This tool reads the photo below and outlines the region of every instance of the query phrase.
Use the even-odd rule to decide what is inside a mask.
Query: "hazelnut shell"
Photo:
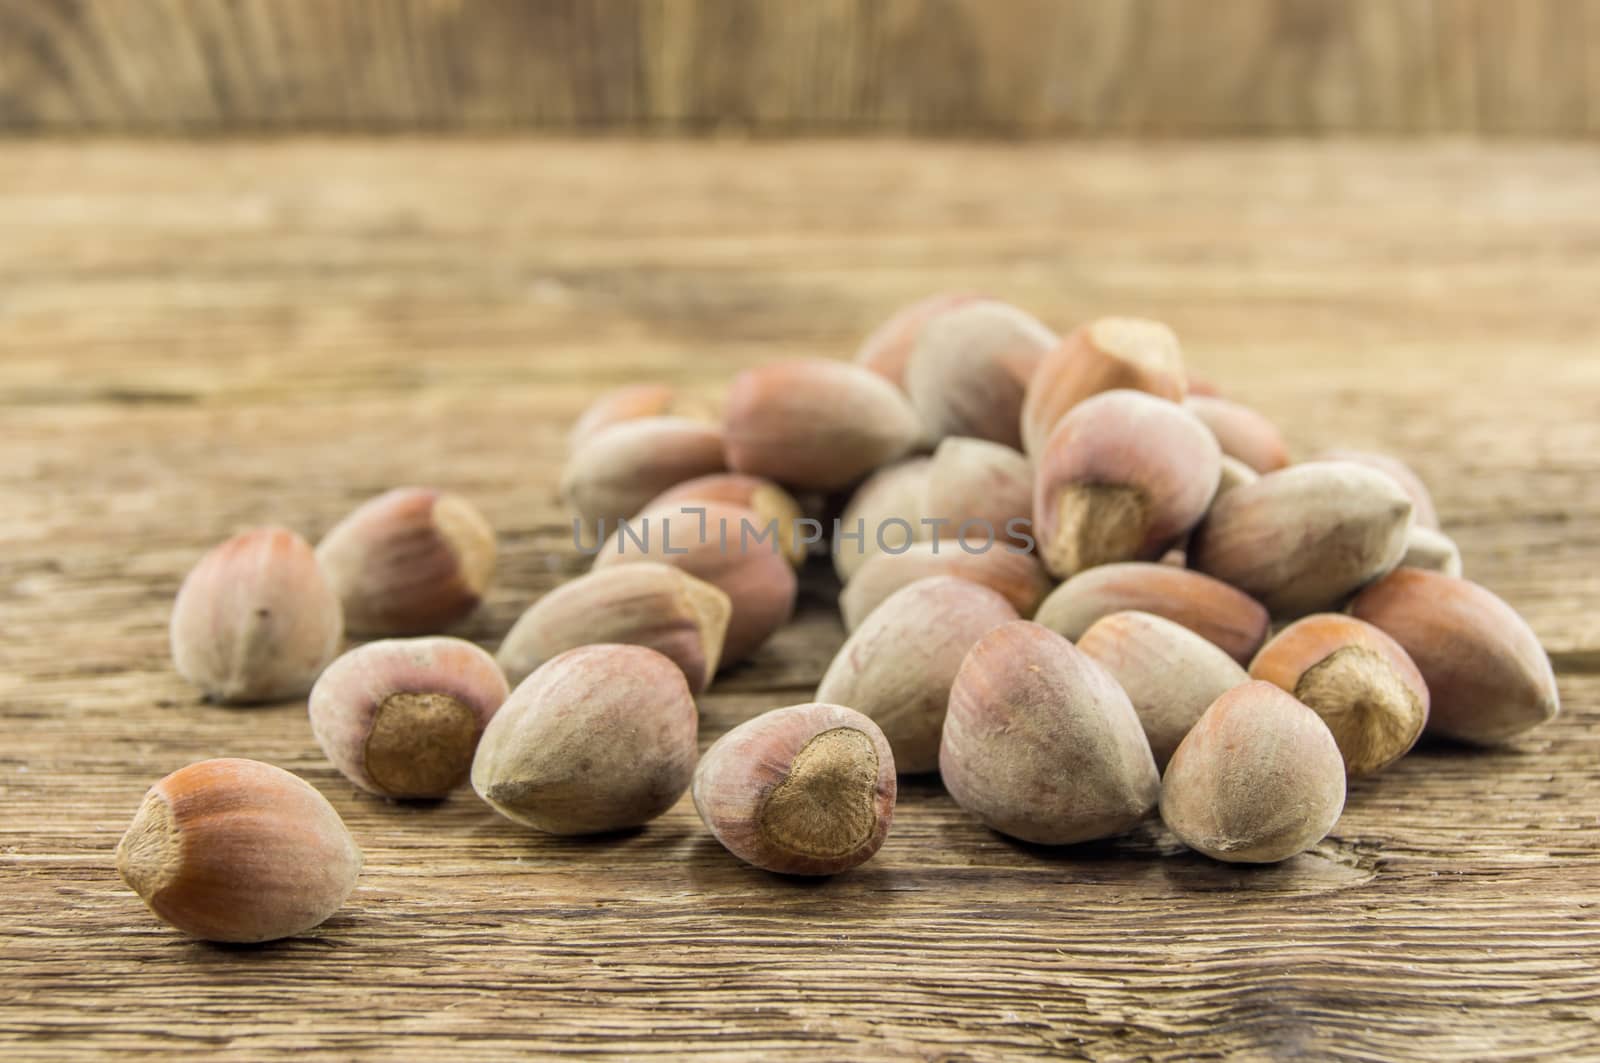
[[[999,542],[941,540],[914,543],[901,552],[882,551],[866,561],[845,586],[840,596],[840,608],[847,631],[855,631],[883,601],[900,588],[932,576],[952,576],[977,582],[1003,595],[1021,617],[1030,617],[1050,588],[1048,577],[1034,556]]]
[[[482,514],[460,495],[421,487],[400,487],[368,500],[327,532],[317,547],[316,557],[342,602],[347,629],[353,634],[369,636],[418,635],[439,632],[466,618],[479,605],[493,578],[497,551],[494,531]]]
[[[1135,390],[1104,391],[1079,403],[1060,420],[1037,459],[1033,514],[1040,555],[1050,573],[1062,579],[1097,565],[1138,560],[1156,560],[1204,517],[1219,483],[1221,454],[1215,439],[1202,423],[1175,404]]]
[[[645,646],[665,655],[681,668],[693,694],[706,689],[717,669],[732,612],[732,602],[724,591],[672,565],[644,561],[598,569],[549,591],[520,616],[495,656],[511,683],[519,683],[549,659],[578,646],[607,643]]]
[[[1042,357],[1060,341],[1057,335],[1025,311],[995,300],[973,300],[930,317],[922,327],[904,374],[904,386],[930,440],[956,436],[990,440],[1016,449],[1021,447],[1020,418],[1025,389]]]
[[[867,715],[883,730],[900,773],[915,774],[937,771],[941,732],[953,680],[963,658],[977,639],[995,627],[1017,619],[1017,612],[1000,594],[977,583],[951,577],[937,577],[916,581],[890,595],[852,634],[832,661],[815,693],[816,702],[847,705]]]
[[[1222,649],[1184,626],[1151,613],[1129,611],[1110,614],[1094,622],[1077,642],[1077,648],[1105,668],[1128,695],[1148,739],[1158,769],[1164,769],[1176,748],[1202,714],[1220,695],[1250,679],[1243,667]]]
[[[348,652],[329,665],[309,694],[308,708],[313,734],[330,762],[353,783],[370,792],[392,798],[440,798],[466,779],[482,732],[509,692],[506,680],[492,657],[470,642],[445,636],[373,641]]]
[[[1499,744],[1555,717],[1559,712],[1559,696],[1551,662],[1528,623],[1500,598],[1476,583],[1434,572],[1403,567],[1366,589],[1351,604],[1350,612],[1393,638],[1412,659],[1431,693],[1427,732],[1481,745]]]
[[[751,510],[720,503],[668,505],[643,511],[625,534],[622,528],[602,545],[593,563],[596,570],[643,561],[671,564],[725,592],[730,600],[731,613],[720,657],[724,666],[744,660],[789,621],[793,613],[798,585],[794,569],[781,552],[781,544],[773,535],[761,540],[769,525]]]
[[[226,703],[276,702],[304,695],[338,650],[344,630],[340,603],[309,544],[292,530],[270,527],[243,532],[209,551],[186,576],[174,604],[169,630],[171,650],[177,671],[211,700]]]
[[[1188,565],[1235,586],[1261,601],[1276,617],[1293,618],[1337,607],[1361,587],[1394,568],[1403,554],[1411,521],[1412,503],[1391,478],[1367,466],[1346,462],[1313,462],[1270,473],[1221,497],[1189,540]]]
[[[118,847],[116,861],[119,875],[161,919],[191,936],[215,942],[254,943],[295,936],[319,925],[343,905],[355,886],[362,864],[361,852],[334,808],[312,786],[285,770],[253,760],[226,758],[199,762],[173,772],[150,789]]]
[[[953,683],[940,752],[940,775],[955,801],[996,831],[1038,844],[1069,844],[1113,836],[1133,827],[1156,807],[1160,782],[1148,742],[1127,695],[1105,670],[1059,635],[1032,622],[1015,621],[989,631],[968,652]]]
[[[820,360],[794,360],[743,371],[734,380],[726,404],[725,436],[728,465],[733,471],[763,476],[790,487],[826,491],[843,489],[875,469],[909,452],[923,436],[920,421],[904,394],[880,375],[849,363]]]
[[[507,818],[551,834],[576,835],[610,832],[643,825],[671,808],[690,784],[697,752],[697,709],[680,669],[665,656],[641,646],[596,645],[579,647],[555,657],[517,686],[487,726],[471,769],[472,786],[485,801]]]
[[[1174,401],[1182,401],[1186,392],[1183,360],[1177,338],[1165,324],[1141,319],[1109,317],[1096,320],[1076,329],[1042,359],[1029,382],[1023,406],[1021,423],[1023,448],[1031,457],[1040,454],[1056,425],[1075,405],[1097,393],[1117,389],[1134,389]]]
[[[634,515],[669,488],[687,480],[723,471],[725,467],[723,434],[719,425],[682,417],[649,417],[622,422],[588,436],[570,457],[562,474],[561,497],[576,514],[582,529],[601,532]]]
[[[890,746],[877,725],[856,710],[836,705],[812,703],[771,710],[734,728],[710,746],[694,775],[693,798],[701,819],[721,844],[740,859],[759,868],[786,875],[830,876],[861,864],[877,852],[891,828],[896,794],[896,769]]]
[[[1240,664],[1247,664],[1265,640],[1271,626],[1267,609],[1248,595],[1207,575],[1164,564],[1136,562],[1101,566],[1080,573],[1055,588],[1037,609],[1036,621],[1069,639],[1078,640],[1094,622],[1106,615],[1127,610],[1145,611],[1179,623],[1219,646]]]
[[[1163,775],[1160,807],[1163,820],[1185,846],[1225,862],[1269,863],[1284,860],[1314,846],[1332,830],[1342,812],[1345,796],[1345,766],[1330,730],[1314,712],[1271,683],[1251,681],[1226,692],[1209,707],[1176,750]]]

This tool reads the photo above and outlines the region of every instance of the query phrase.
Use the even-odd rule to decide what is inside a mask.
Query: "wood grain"
[[[1600,128],[1600,0],[1231,0],[1225,5],[1176,0],[811,0],[297,0],[0,0],[0,131],[183,133],[258,131],[585,130],[938,133],[1013,136],[1286,134],[1434,132],[1584,136]]]
[[[1591,148],[1252,144],[1025,148],[855,143],[647,143],[292,139],[266,144],[9,143],[0,154],[0,828],[0,1054],[33,1060],[127,1056],[496,1058],[581,1051],[617,1058],[1219,1058],[1477,1059],[1600,1055],[1600,618],[1600,319],[1600,151]],[[929,782],[907,783],[890,840],[870,864],[823,884],[790,882],[738,865],[707,836],[687,800],[645,831],[590,842],[541,838],[499,819],[465,792],[437,805],[392,805],[355,792],[320,757],[300,703],[241,711],[202,705],[169,667],[164,626],[179,579],[207,546],[245,524],[281,520],[315,537],[360,499],[398,482],[438,483],[474,498],[501,530],[504,563],[492,599],[462,630],[491,648],[533,597],[583,568],[555,494],[565,428],[595,391],[623,380],[665,379],[714,396],[734,369],[780,355],[842,355],[898,303],[952,286],[1016,299],[1061,328],[1102,311],[1144,312],[1173,322],[1195,367],[1279,421],[1300,456],[1339,442],[1400,452],[1428,479],[1471,573],[1525,612],[1556,658],[1566,711],[1557,722],[1496,753],[1431,746],[1356,786],[1333,837],[1279,868],[1229,868],[1185,852],[1155,823],[1122,840],[1050,852],[986,833]],[[149,783],[185,762],[217,754],[259,757],[302,774],[333,800],[368,854],[353,901],[319,932],[258,950],[194,945],[156,922],[114,876],[111,851]],[[800,621],[703,699],[705,741],[762,709],[806,699],[841,637],[825,563],[806,573]]]

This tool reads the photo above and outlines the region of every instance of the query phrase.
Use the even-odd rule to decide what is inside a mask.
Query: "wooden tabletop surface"
[[[1600,1055],[1600,215],[1600,147],[1299,143],[1076,147],[814,143],[285,140],[223,143],[18,142],[0,144],[0,863],[0,1052],[24,1059],[212,1053],[247,1060],[312,1048],[333,1057],[474,1058],[565,1052],[716,1058],[1278,1057],[1304,1052],[1360,1058]],[[1425,747],[1380,777],[1357,782],[1332,837],[1281,867],[1230,868],[1185,851],[1154,822],[1118,841],[1047,851],[986,832],[927,780],[905,783],[890,840],[871,863],[823,883],[789,881],[740,865],[708,837],[687,799],[644,831],[599,841],[545,838],[500,819],[465,790],[437,806],[391,804],[355,791],[312,742],[303,702],[248,710],[203,705],[170,667],[165,622],[180,578],[206,547],[246,525],[279,521],[315,538],[358,501],[397,483],[446,485],[476,500],[499,529],[503,560],[492,598],[461,632],[492,648],[528,602],[585,567],[555,493],[566,429],[599,389],[652,378],[714,393],[737,368],[786,355],[840,356],[898,303],[949,287],[981,289],[1023,304],[1060,328],[1105,312],[1139,312],[1174,324],[1194,368],[1280,421],[1299,455],[1342,443],[1401,453],[1428,479],[1468,570],[1526,614],[1557,662],[1564,715],[1499,752]],[[302,774],[336,804],[368,856],[350,903],[317,932],[264,948],[193,944],[156,921],[115,875],[111,853],[147,786],[179,765],[219,754],[260,758]],[[764,708],[806,700],[841,637],[825,562],[805,577],[799,621],[703,698],[703,741]]]

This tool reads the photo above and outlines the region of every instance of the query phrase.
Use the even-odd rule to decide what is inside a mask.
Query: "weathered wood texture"
[[[1441,1060],[1600,1054],[1600,427],[1600,150],[1277,145],[995,149],[871,144],[293,142],[264,145],[9,144],[0,154],[0,861],[0,1051],[26,1059],[209,1052],[243,1060],[314,1048],[331,1055],[439,1059],[585,1050],[617,1056],[1001,1058],[1034,1053],[1109,1058],[1320,1055]],[[1146,312],[1174,323],[1196,367],[1282,422],[1300,454],[1340,442],[1402,452],[1432,483],[1471,572],[1525,612],[1556,657],[1566,709],[1561,720],[1497,753],[1429,747],[1354,789],[1337,832],[1312,852],[1273,869],[1230,869],[1185,852],[1155,823],[1125,840],[1054,852],[1012,844],[979,828],[931,783],[907,784],[893,834],[876,860],[833,881],[802,885],[739,866],[702,831],[689,802],[632,836],[583,842],[535,837],[461,793],[434,807],[391,805],[354,792],[317,753],[301,704],[236,711],[203,705],[169,668],[164,625],[179,578],[205,547],[243,525],[277,520],[317,536],[356,501],[397,482],[448,484],[478,501],[503,532],[499,588],[465,633],[491,646],[530,599],[582,568],[555,496],[564,430],[590,395],[620,381],[657,377],[713,393],[735,368],[782,355],[840,355],[895,305],[934,289],[975,286],[1017,300],[1063,326],[1100,311]],[[111,851],[146,787],[168,770],[214,754],[257,756],[303,774],[335,802],[369,856],[361,886],[345,910],[307,938],[244,951],[192,944],[157,923],[114,875]],[[840,637],[824,565],[808,576],[802,621],[703,700],[706,741],[759,709],[805,699]]]
[[[163,0],[0,0],[0,130],[183,132],[260,130],[591,129],[932,132],[1012,135],[1481,132],[1576,136],[1600,132],[1600,0],[838,0]]]

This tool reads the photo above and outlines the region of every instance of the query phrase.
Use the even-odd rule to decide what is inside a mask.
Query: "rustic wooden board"
[[[1059,148],[822,144],[289,141],[271,144],[7,144],[0,151],[0,860],[0,1053],[31,1059],[208,1052],[249,1060],[297,1050],[418,1059],[587,1051],[617,1056],[974,1058],[1043,1054],[1135,1059],[1316,1054],[1437,1059],[1600,1053],[1600,617],[1600,314],[1600,150],[1574,147],[1271,145]],[[713,394],[734,368],[787,354],[847,355],[859,335],[900,302],[934,289],[975,286],[1020,301],[1061,326],[1102,311],[1156,314],[1177,326],[1196,367],[1282,422],[1300,454],[1340,442],[1401,451],[1429,478],[1471,572],[1525,612],[1556,657],[1566,709],[1561,720],[1497,753],[1431,747],[1354,788],[1337,832],[1312,852],[1273,869],[1230,869],[1185,852],[1154,823],[1127,839],[1055,852],[1014,844],[979,828],[929,782],[907,783],[891,839],[874,862],[827,883],[790,882],[738,865],[707,837],[687,800],[645,831],[591,842],[541,838],[498,819],[465,792],[432,807],[391,805],[357,793],[320,758],[300,704],[239,711],[206,706],[169,669],[164,626],[177,581],[204,548],[244,524],[278,520],[317,536],[359,499],[398,482],[447,484],[477,500],[503,533],[500,585],[464,633],[491,646],[531,598],[582,568],[554,493],[565,427],[595,390],[624,380],[664,378]],[[262,949],[191,944],[156,922],[114,875],[111,850],[148,784],[183,763],[213,755],[257,756],[303,774],[333,800],[366,850],[369,865],[352,903],[317,933]],[[705,740],[763,708],[805,699],[840,637],[825,565],[807,575],[801,621],[704,699]]]
[[[250,130],[584,129],[937,132],[1001,135],[1471,132],[1583,136],[1600,130],[1600,0],[1063,0],[217,0],[0,0],[0,131],[236,132]]]

